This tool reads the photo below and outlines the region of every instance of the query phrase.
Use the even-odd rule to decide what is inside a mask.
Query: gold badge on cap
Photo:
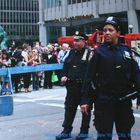
[[[76,31],[75,34],[78,35],[79,33],[79,31]]]

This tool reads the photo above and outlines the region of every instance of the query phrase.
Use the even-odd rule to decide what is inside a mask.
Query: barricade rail
[[[7,76],[8,74],[13,75],[11,74],[16,74],[27,73],[31,72],[46,71],[55,70],[59,70],[63,68],[63,64],[62,63],[60,64],[56,63],[58,64],[41,64],[33,66],[20,66],[16,67],[2,68],[0,70],[0,76]]]
[[[13,94],[13,90],[11,76],[13,74],[17,74],[28,73],[32,72],[45,71],[55,70],[59,70],[63,68],[63,64],[61,63],[62,64],[55,63],[57,64],[41,64],[33,66],[20,66],[16,67],[2,68],[0,70],[0,76],[4,77],[2,83],[0,95],[2,95],[2,92],[7,92]],[[5,89],[5,83],[8,81],[10,85],[10,89]]]
[[[4,77],[4,78],[0,94],[0,116],[5,116],[12,115],[13,113],[14,106],[13,103],[13,95],[12,97],[13,91],[11,77],[12,74],[17,74],[33,72],[43,71],[58,70],[62,69],[63,68],[63,64],[38,64],[40,65],[30,66],[23,66],[17,67],[1,68],[0,71],[0,76]],[[8,90],[4,89],[4,83],[7,82],[7,79],[10,84],[10,89]],[[9,92],[12,94],[10,95],[4,95],[3,97],[2,92]]]

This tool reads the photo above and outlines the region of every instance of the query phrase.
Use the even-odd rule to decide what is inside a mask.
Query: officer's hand
[[[140,104],[136,106],[136,109],[139,109],[140,108]]]
[[[86,113],[88,116],[88,111],[89,105],[85,104],[80,106],[81,110],[82,113]]]
[[[61,79],[61,82],[65,83],[66,82],[68,78],[65,76],[64,75]]]
[[[136,107],[137,109],[140,108],[140,97],[137,98]]]

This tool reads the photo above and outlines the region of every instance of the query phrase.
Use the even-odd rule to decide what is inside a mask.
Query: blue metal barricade
[[[11,95],[3,95],[5,96],[0,96],[0,116],[6,116],[14,114],[13,113],[13,107],[14,109],[13,100],[13,96]]]
[[[5,93],[13,94],[13,90],[11,78],[10,70],[8,68],[7,70],[7,76],[6,74],[3,78],[1,90],[1,96],[3,92],[4,93],[7,94]],[[8,88],[7,89],[6,84],[8,84]]]
[[[13,95],[12,97],[13,93],[13,89],[12,86],[11,77],[9,69],[5,69],[6,72],[7,70],[7,74],[3,76],[2,87],[1,85],[0,100],[0,116],[5,116],[12,115],[13,113],[13,106],[14,108],[13,103]],[[6,84],[8,84],[8,88],[6,88]]]
[[[8,68],[1,68],[0,71],[0,76],[3,76],[4,78],[1,89],[0,94],[0,116],[5,116],[12,115],[13,113],[14,104],[13,103],[13,91],[11,78],[11,74],[17,74],[33,72],[44,71],[54,70],[58,70],[63,68],[63,64],[39,64],[41,65],[31,66],[14,67]],[[7,81],[10,85],[9,84],[9,89],[7,89],[5,88],[5,84]],[[3,92],[7,93],[8,91],[9,95],[5,94],[6,95],[2,95]]]

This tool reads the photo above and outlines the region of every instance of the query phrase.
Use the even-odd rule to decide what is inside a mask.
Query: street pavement
[[[15,94],[14,95],[14,111],[13,115],[0,117],[0,140],[17,140],[15,139],[22,140],[55,140],[55,136],[61,132],[62,130],[62,124],[64,117],[64,103],[66,91],[64,87],[55,86],[53,89],[45,89],[45,90],[41,88],[39,91],[33,91],[29,93],[25,93],[23,92]],[[134,113],[136,122],[132,130],[132,134],[133,140],[139,140],[140,138],[140,110],[136,110],[135,107],[135,100],[134,102]],[[81,118],[81,114],[79,109],[78,109],[75,120],[74,119],[73,128],[74,126],[72,133],[73,138],[69,139],[70,140],[74,140],[74,137],[79,133]],[[93,126],[93,122],[94,116],[92,116],[91,124],[90,129],[90,135],[92,138],[85,139],[88,140],[94,140],[96,137],[96,132],[94,127]],[[118,140],[114,129],[114,136],[113,140]]]

